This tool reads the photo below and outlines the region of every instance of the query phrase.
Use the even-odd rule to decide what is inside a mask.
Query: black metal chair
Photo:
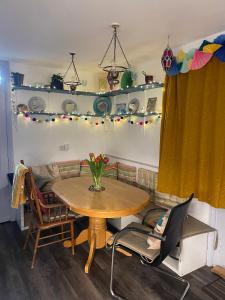
[[[188,207],[194,195],[195,194],[191,194],[187,201],[172,208],[164,231],[162,235],[156,234],[153,229],[142,224],[139,224],[134,222],[129,225],[119,232],[115,234],[113,241],[111,245],[112,249],[111,276],[110,281],[110,291],[113,296],[118,299],[127,299],[120,295],[115,293],[113,286],[114,266],[114,257],[116,248],[121,248],[133,254],[138,256],[143,264],[148,265],[154,267],[159,271],[184,283],[186,283],[185,289],[180,299],[184,298],[190,286],[189,282],[181,277],[173,275],[161,269],[157,268],[170,253],[172,251],[173,251],[181,239],[183,226],[184,221],[187,214]],[[147,249],[147,239],[149,236],[153,237],[161,241],[160,249],[155,250]]]

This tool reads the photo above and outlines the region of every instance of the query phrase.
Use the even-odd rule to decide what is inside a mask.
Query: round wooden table
[[[53,192],[66,203],[67,206],[73,211],[79,214],[89,217],[89,228],[82,231],[76,239],[74,244],[78,245],[88,240],[90,248],[89,255],[85,268],[85,272],[88,273],[92,262],[95,250],[105,247],[107,239],[113,236],[111,232],[107,231],[106,224],[106,218],[116,218],[136,214],[145,208],[150,201],[150,197],[148,193],[138,188],[114,179],[106,178],[102,178],[102,184],[105,188],[105,191],[97,192],[89,191],[89,187],[92,183],[92,178],[87,176],[82,177],[76,177],[62,180],[55,183],[52,187]],[[64,247],[71,247],[71,241],[64,241]]]

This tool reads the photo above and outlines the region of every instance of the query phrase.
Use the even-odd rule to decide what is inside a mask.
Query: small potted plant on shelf
[[[63,77],[59,74],[53,74],[51,78],[51,84],[50,84],[52,89],[64,90],[63,89]]]
[[[23,86],[24,74],[23,74],[16,72],[11,72],[11,77],[13,86]]]
[[[92,191],[99,191],[99,192],[104,190],[106,189],[102,186],[101,181],[102,173],[103,175],[105,165],[109,162],[109,159],[103,155],[101,153],[99,156],[95,157],[94,153],[90,153],[89,155],[90,159],[88,160],[87,160],[91,171],[94,183],[94,184],[89,187],[89,190]]]

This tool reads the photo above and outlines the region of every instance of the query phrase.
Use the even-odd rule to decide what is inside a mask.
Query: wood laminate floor
[[[111,253],[106,250],[97,250],[95,256],[89,275],[84,273],[84,266],[88,253],[88,245],[84,244],[77,247],[75,256],[73,257],[69,249],[65,249],[60,245],[55,245],[43,248],[39,252],[34,270],[30,269],[33,247],[33,241],[30,242],[27,250],[23,250],[24,234],[20,230],[15,222],[0,223],[0,300],[68,300],[76,299],[89,300],[113,299],[110,295],[109,288]],[[179,299],[182,286],[173,280],[158,273],[154,270],[141,264],[136,257],[129,258],[117,252],[116,259],[116,289],[129,300],[148,299],[158,300],[161,299]],[[209,267],[204,267],[186,276],[192,286],[185,299],[188,300],[197,300],[201,299],[208,300],[220,300],[225,299],[225,282],[216,275],[211,273]]]

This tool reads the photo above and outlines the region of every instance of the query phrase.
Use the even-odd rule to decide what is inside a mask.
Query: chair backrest
[[[40,206],[39,200],[37,194],[37,189],[34,178],[32,172],[32,168],[28,168],[28,172],[25,175],[25,190],[31,209],[32,213],[35,219],[39,224],[43,224],[43,217],[42,212]],[[24,162],[22,161],[20,162],[24,164]]]
[[[182,238],[183,226],[185,218],[187,215],[187,211],[190,203],[194,195],[195,194],[191,194],[187,201],[184,202],[172,208],[164,231],[163,236],[167,238],[166,239],[165,242],[161,242],[160,254],[158,258],[155,263],[155,264],[159,264],[168,256],[171,251],[175,249],[175,248]]]

